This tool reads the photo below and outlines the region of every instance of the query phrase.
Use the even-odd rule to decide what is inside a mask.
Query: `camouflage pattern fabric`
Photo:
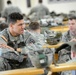
[[[50,15],[48,8],[47,9],[44,5],[40,4],[39,5],[31,9],[31,10],[29,14],[30,19],[33,21],[37,21],[43,18],[44,16],[49,15]]]
[[[74,61],[75,63],[76,59],[71,60],[71,55],[70,57],[71,52],[70,54],[71,49],[69,49],[65,48],[67,49],[62,49],[59,53],[59,59],[58,63],[67,63],[65,62],[70,63]],[[61,41],[64,42],[68,42],[69,41],[73,38],[75,38],[75,36],[74,36],[69,32],[71,31],[68,31],[64,33],[63,32],[62,39]],[[73,75],[72,72],[74,71],[65,71],[61,72],[61,75]]]
[[[7,18],[9,14],[14,13],[12,12],[17,12],[22,13],[20,9],[21,8],[19,8],[16,6],[10,5],[4,9],[1,14],[1,16]]]

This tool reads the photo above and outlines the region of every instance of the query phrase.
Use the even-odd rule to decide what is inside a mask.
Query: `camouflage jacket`
[[[39,5],[31,9],[30,13],[29,14],[30,19],[31,18],[32,21],[36,21],[43,18],[44,16],[49,15],[50,15],[49,12],[48,8],[41,4],[39,4]],[[30,16],[31,14],[33,16],[30,17]]]
[[[60,50],[58,53],[59,57],[58,63],[64,63],[69,60],[71,59],[70,54],[70,49],[71,51],[70,46],[69,46],[65,48]],[[71,40],[70,32],[68,30],[66,33],[65,31],[62,35],[61,42],[67,42]]]
[[[62,64],[64,62],[69,63],[76,62],[76,59],[71,60],[69,57],[69,54],[68,53],[70,52],[65,49],[64,50],[62,49],[60,53],[61,53],[63,53],[59,55],[61,56],[60,57],[60,60],[59,61],[63,60],[61,61],[63,61]],[[64,33],[63,33],[61,42],[62,40],[62,42],[66,42],[70,41],[73,37],[75,38],[75,36],[72,36],[73,35],[69,32],[71,31],[68,31]],[[73,71],[64,71],[60,74],[63,75],[76,75],[71,73],[73,73]],[[70,60],[68,62],[65,60]],[[62,57],[62,54],[64,55]],[[67,52],[67,53],[66,54],[66,52]],[[74,72],[75,72],[75,71],[74,70]]]
[[[11,5],[10,5],[4,9],[1,14],[1,16],[7,18],[9,14],[14,13],[12,12],[17,12],[22,13],[19,7]]]

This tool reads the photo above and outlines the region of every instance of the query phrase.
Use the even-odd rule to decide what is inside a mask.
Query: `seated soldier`
[[[35,48],[35,47],[39,47],[40,47],[40,42],[36,43],[38,42],[32,44],[31,42],[31,45],[26,45],[26,41],[27,37],[24,31],[25,27],[25,23],[23,17],[20,13],[15,12],[15,13],[10,14],[8,18],[8,25],[9,23],[8,28],[4,29],[5,30],[1,31],[0,36],[0,44],[1,52],[0,53],[1,57],[0,58],[3,60],[0,60],[0,64],[4,64],[2,65],[0,65],[0,71],[12,69],[22,68],[27,67],[31,67],[32,66],[30,60],[29,59],[26,54],[27,50],[30,49],[31,50]],[[30,64],[27,63],[29,63],[30,61]],[[39,43],[39,45],[39,46],[38,45]],[[20,51],[22,52],[19,52]]]
[[[25,42],[29,41],[27,42],[31,43],[35,43],[37,41],[41,42],[39,43],[43,45],[45,44],[45,43],[44,39],[45,41],[44,35],[40,33],[41,29],[40,28],[40,24],[37,22],[31,22],[29,25],[29,32],[31,36],[29,36],[30,39]]]
[[[67,32],[63,33],[62,40],[63,42],[67,42],[72,40],[72,41],[76,41],[76,16],[73,16],[69,18],[68,24],[69,23],[69,31],[67,31]],[[61,50],[60,56],[59,56],[59,63],[61,63],[61,62],[63,63],[68,61],[71,60],[73,62],[73,61],[76,61],[76,58],[73,59],[71,56],[72,55],[76,57],[76,51],[73,52],[73,51],[71,51],[71,47],[69,46],[67,48]],[[62,72],[62,74],[61,75],[70,75],[72,72],[70,71],[70,73],[69,72]],[[65,53],[65,54],[61,55],[61,53]],[[73,60],[71,60],[72,58]],[[65,52],[66,52],[66,53]],[[63,62],[62,61],[63,61]],[[73,74],[72,74],[73,75]]]
[[[37,55],[38,51],[40,54],[40,52],[45,54],[48,58],[47,63],[48,61],[48,65],[52,63],[53,59],[52,61],[53,57],[53,55],[55,50],[52,48],[53,49],[45,48],[45,49],[42,47],[45,43],[46,45],[46,39],[43,34],[40,33],[41,30],[40,25],[38,22],[31,22],[29,25],[29,30],[24,31],[27,33],[25,34],[29,34],[29,36],[27,40],[26,39],[26,44],[29,45],[29,43],[32,47],[34,45],[31,45],[31,43],[35,44],[36,47],[33,47],[31,50],[29,46],[29,50],[30,50],[28,54],[31,59],[32,63],[34,66],[35,67],[40,67],[39,60]],[[36,55],[35,53],[36,51]],[[34,59],[34,57],[35,57],[35,58]]]
[[[73,16],[69,18],[68,22],[69,26],[69,30],[66,32],[62,34],[62,38],[61,41],[63,42],[67,42],[73,39],[74,38],[76,38],[76,31],[75,33],[76,29],[76,17],[74,16]],[[59,52],[60,54],[59,58],[60,56],[59,61],[60,64],[62,61],[65,62],[71,59],[70,55],[71,53],[70,54],[71,50],[70,46],[66,48],[67,49],[62,50]],[[65,54],[64,55],[64,53],[65,53]],[[61,56],[61,54],[62,54],[62,55]]]

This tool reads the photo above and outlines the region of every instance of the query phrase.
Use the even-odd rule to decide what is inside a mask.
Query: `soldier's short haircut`
[[[17,12],[13,12],[15,13],[11,13],[8,17],[7,20],[8,24],[11,23],[16,23],[18,19],[19,20],[22,20],[23,19],[23,15]]]
[[[40,24],[37,22],[31,22],[29,25],[29,29],[34,30],[36,30],[40,28]]]
[[[8,25],[6,22],[2,22],[1,24],[0,22],[0,31],[1,31],[9,26]]]
[[[40,4],[41,2],[42,4],[42,0],[38,0]]]
[[[11,4],[13,3],[9,0],[7,2],[7,4]]]
[[[76,16],[72,16],[68,19],[71,20],[75,19],[76,21]]]

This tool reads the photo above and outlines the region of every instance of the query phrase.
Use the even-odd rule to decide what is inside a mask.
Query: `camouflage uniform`
[[[21,13],[20,7],[19,9],[17,6],[10,5],[4,9],[1,14],[1,16],[7,18],[9,14],[14,13],[12,12],[17,12]]]
[[[63,33],[61,41],[63,42],[67,42],[71,40],[71,36],[70,31],[65,32]]]
[[[65,49],[62,49],[62,50],[58,52],[59,58],[58,63],[63,63],[71,59],[70,54],[70,46]],[[71,40],[71,35],[69,31],[65,32],[62,34],[61,42],[67,42]]]
[[[49,15],[50,15],[48,8],[47,9],[44,5],[40,4],[39,5],[31,9],[30,14],[29,12],[29,16],[32,15],[32,17],[30,17],[32,21],[36,21],[42,19],[44,16]]]
[[[59,61],[57,62],[62,63],[66,63],[64,62],[68,63],[71,63],[76,61],[76,59],[71,60],[71,58],[70,53],[71,55],[70,51],[71,53],[71,48],[67,47],[69,48],[62,49],[59,53]],[[64,33],[63,33],[61,42],[62,41],[63,42],[67,42],[71,40],[73,38],[75,38],[75,35],[73,35],[69,32],[71,31],[68,31]],[[73,75],[72,72],[73,71],[65,71],[60,73],[62,74],[60,75]],[[68,61],[69,62],[67,62],[67,61]]]

